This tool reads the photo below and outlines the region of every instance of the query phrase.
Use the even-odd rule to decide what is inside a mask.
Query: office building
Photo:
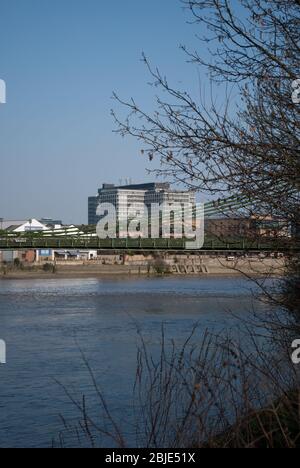
[[[145,204],[150,211],[151,205],[156,204],[160,205],[164,203],[174,204],[174,203],[182,205],[189,204],[195,205],[195,193],[186,191],[175,191],[171,189],[170,184],[166,183],[147,183],[143,184],[137,184],[121,186],[115,186],[111,184],[103,184],[102,188],[98,190],[98,196],[94,197],[89,197],[88,204],[88,223],[95,226],[101,218],[97,214],[98,204],[109,203],[115,207],[118,221],[127,218],[128,208],[130,207],[133,212],[143,211]]]

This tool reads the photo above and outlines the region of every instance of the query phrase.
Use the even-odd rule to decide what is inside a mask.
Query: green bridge
[[[122,251],[131,250],[171,250],[175,251],[186,250],[186,239],[134,239],[130,238],[126,239],[99,239],[96,235],[96,230],[95,226],[82,226],[78,229],[83,229],[80,235],[69,232],[62,228],[60,235],[51,231],[22,233],[18,234],[5,231],[0,231],[0,250],[17,249],[65,249],[118,250]],[[220,239],[206,235],[204,245],[200,251],[266,251],[271,252],[296,251],[300,250],[299,242],[296,243],[296,239],[288,238],[279,238],[281,239],[269,238],[254,239],[240,238]],[[206,219],[219,214],[231,213],[251,205],[252,201],[248,197],[242,196],[233,196],[231,197],[209,202],[204,205],[204,215]]]
[[[0,250],[37,249],[81,249],[104,250],[186,250],[186,239],[107,239],[103,240],[96,237],[47,237],[35,234],[29,234],[12,237],[10,236],[0,236]],[[270,252],[295,250],[295,245],[291,246],[291,239],[282,240],[270,239],[255,240],[238,238],[224,239],[206,237],[204,245],[200,251],[210,251],[219,250],[232,251],[236,250],[247,251],[268,251]]]

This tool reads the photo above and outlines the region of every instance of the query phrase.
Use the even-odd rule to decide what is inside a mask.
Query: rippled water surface
[[[229,329],[238,329],[241,325],[237,317],[245,318],[253,308],[263,310],[266,306],[252,296],[253,283],[238,279],[195,278],[139,279],[121,279],[39,280],[0,280],[0,339],[5,339],[7,346],[7,364],[0,366],[0,447],[49,447],[62,428],[61,415],[69,420],[77,420],[79,414],[69,400],[59,382],[80,399],[84,393],[91,412],[97,412],[98,408],[90,378],[80,353],[81,348],[93,369],[111,408],[125,420],[129,411],[136,365],[136,352],[138,340],[137,329],[141,332],[152,349],[159,348],[162,322],[165,326],[167,339],[174,339],[179,343],[185,339],[196,322],[200,328],[218,331]]]

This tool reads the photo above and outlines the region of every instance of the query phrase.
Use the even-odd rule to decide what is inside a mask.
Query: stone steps
[[[171,266],[171,270],[173,273],[185,275],[194,275],[205,274],[209,274],[209,271],[206,265],[202,264],[174,264],[172,265]]]

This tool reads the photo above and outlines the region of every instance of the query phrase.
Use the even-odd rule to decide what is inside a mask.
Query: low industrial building
[[[18,258],[19,262],[32,264],[36,261],[37,257],[36,251],[32,249],[26,249],[22,250],[4,250],[0,251],[0,263],[14,263]]]
[[[36,219],[30,219],[24,223],[19,226],[12,226],[7,229],[7,231],[18,233],[38,232],[42,232],[48,230],[47,226],[43,224]]]
[[[38,220],[34,218],[26,220],[5,220],[2,218],[0,218],[0,230],[14,233],[37,232],[44,232],[50,229],[58,229],[62,227],[62,223],[58,220],[46,219]]]
[[[98,255],[97,250],[53,250],[52,253],[52,257],[53,261],[56,260],[64,260],[85,261],[89,261],[97,259]]]
[[[4,231],[11,234],[34,233],[41,233],[45,237],[61,237],[68,236],[68,237],[85,235],[79,228],[74,225],[63,225],[60,220],[53,220],[49,218],[44,218],[40,221],[34,218],[27,220],[13,221],[0,218],[0,231]]]
[[[27,264],[40,263],[52,262],[61,260],[66,261],[66,260],[81,261],[90,261],[98,259],[98,250],[90,250],[86,249],[82,250],[68,249],[70,250],[54,249],[24,249],[16,250],[10,249],[8,250],[0,250],[0,263],[14,263],[16,259],[23,263]]]
[[[217,218],[205,218],[205,235],[220,238],[256,238],[267,237],[271,238],[282,237],[286,237],[290,236],[290,231],[286,222],[274,218],[269,216],[265,217],[257,216],[252,216],[248,218],[229,217]]]

